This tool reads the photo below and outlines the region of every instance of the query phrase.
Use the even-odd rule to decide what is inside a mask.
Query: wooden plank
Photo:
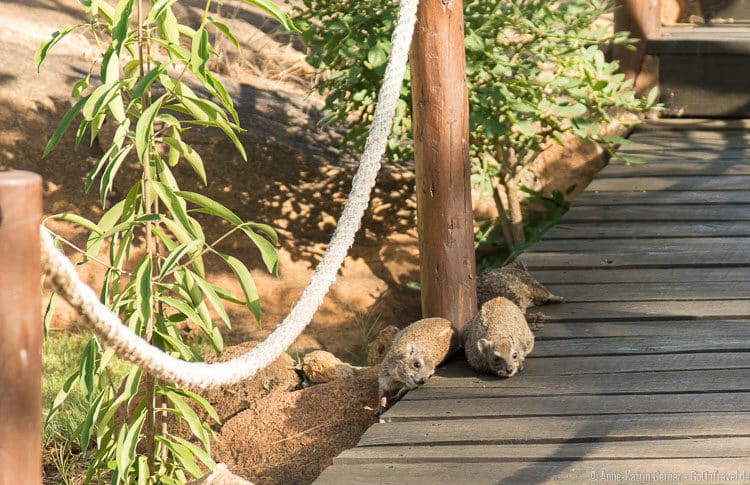
[[[709,175],[717,176],[750,175],[750,164],[743,160],[713,160],[709,161],[687,160],[657,161],[636,165],[626,165],[622,163],[612,162],[597,175],[603,177],[623,177],[627,178],[651,176],[669,176],[678,175],[682,176]]]
[[[738,300],[665,301],[605,302],[584,302],[545,306],[542,312],[548,321],[575,322],[602,322],[640,320],[716,319],[742,319],[750,317],[750,299]]]
[[[344,452],[334,460],[334,464],[407,463],[431,463],[470,462],[474,463],[546,461],[584,458],[588,460],[617,459],[629,458],[639,459],[644,457],[644,450],[648,450],[647,456],[651,459],[689,458],[740,458],[750,456],[750,437],[723,437],[664,440],[619,441],[579,443],[573,442],[562,445],[558,443],[526,444],[522,446],[502,444],[473,445],[415,446],[385,446],[354,448]]]
[[[566,302],[642,301],[681,300],[713,300],[746,299],[750,298],[750,282],[672,282],[668,283],[616,283],[593,285],[553,285],[548,287],[552,293],[564,297]]]
[[[433,463],[376,463],[352,465],[335,465],[326,469],[314,483],[318,485],[369,485],[373,484],[384,485],[424,484],[454,484],[469,483],[473,485],[522,484],[537,484],[548,483],[577,485],[595,483],[740,483],[746,480],[747,458],[706,458],[700,459],[678,459],[594,460],[548,461],[537,463],[516,462],[508,463],[483,463],[479,465],[471,460],[449,463],[441,463],[438,467]],[[731,477],[720,482],[711,477]],[[649,450],[644,448],[643,456],[649,456]],[[559,448],[565,449],[567,443]],[[554,454],[549,457],[554,460]]]
[[[645,281],[662,282],[704,282],[738,281],[743,282],[750,281],[750,268],[744,267],[703,267],[701,268],[664,268],[630,269],[617,268],[587,269],[532,270],[532,274],[540,281],[548,285],[557,284],[590,284],[613,283],[628,283]]]
[[[563,376],[591,374],[612,374],[653,371],[710,370],[733,369],[750,369],[750,352],[709,352],[707,353],[661,354],[646,354],[603,356],[535,357],[532,353],[523,372],[524,376],[544,376],[559,375]],[[449,376],[451,372],[456,366],[460,366],[461,372],[466,373],[466,362],[456,361],[450,363],[439,371],[440,375]]]
[[[687,191],[679,192],[669,191],[665,192],[651,191],[638,191],[598,192],[591,189],[579,195],[573,203],[576,207],[582,205],[655,205],[667,204],[672,205],[697,205],[726,204],[750,204],[750,191]]]
[[[576,267],[591,268],[621,267],[686,266],[698,267],[705,266],[750,266],[750,252],[746,251],[750,243],[749,238],[696,238],[624,239],[588,240],[567,240],[541,241],[533,246],[533,251],[523,254],[520,259],[530,268],[543,269],[564,269]]]
[[[709,249],[721,252],[734,250],[738,248],[747,248],[750,243],[750,238],[739,237],[733,238],[704,237],[688,239],[680,238],[671,238],[651,239],[643,241],[631,238],[626,238],[603,240],[596,239],[568,241],[541,241],[534,244],[528,254],[552,251],[566,252],[571,250],[591,252],[592,253],[612,250],[621,251],[632,248],[639,251],[652,251],[656,250],[675,251],[690,249],[698,251]]]
[[[376,424],[365,433],[358,446],[377,446],[403,444],[414,444],[447,445],[463,443],[489,444],[494,443],[535,443],[557,441],[631,440],[635,439],[734,436],[748,436],[750,428],[750,413],[722,413],[680,414],[654,415],[647,414],[635,415],[631,414],[602,416],[508,418],[498,419],[460,419]]]
[[[637,238],[703,237],[745,237],[750,236],[750,223],[746,222],[631,222],[624,221],[610,222],[573,222],[566,219],[562,223],[558,224],[544,234],[544,240],[571,239],[606,239],[630,237]]]
[[[639,125],[634,128],[634,134],[647,133],[661,134],[663,132],[677,132],[684,133],[713,132],[740,131],[750,130],[750,119],[726,119],[704,118],[663,118],[656,120],[649,120],[649,122]]]
[[[750,332],[750,320],[706,320],[658,321],[642,320],[638,321],[602,322],[597,321],[585,322],[561,322],[547,321],[541,331],[537,332],[537,339],[562,338],[591,338],[614,337],[658,336],[666,336],[683,337],[687,335],[694,338],[725,336],[747,336]],[[544,307],[532,311],[544,312]]]
[[[634,143],[641,143],[646,144],[654,142],[661,143],[665,140],[679,142],[684,141],[693,142],[699,144],[706,142],[712,143],[729,141],[734,142],[744,142],[750,146],[750,130],[746,129],[726,129],[724,130],[709,130],[675,131],[663,130],[647,131],[637,130],[629,136],[629,140]]]
[[[575,338],[541,340],[536,343],[533,353],[534,357],[544,357],[598,355],[644,354],[665,353],[678,353],[712,351],[750,351],[750,335],[736,335],[732,332],[727,332],[723,335],[711,337],[697,338],[691,334],[684,337],[662,336],[630,337],[603,337],[594,339],[588,338],[579,339]],[[750,373],[748,379],[750,385]]]
[[[527,397],[514,397],[510,399],[486,398],[464,399],[406,400],[393,407],[381,418],[383,422],[399,422],[449,419],[526,417],[545,416],[587,416],[621,414],[710,413],[729,412],[750,412],[750,392],[731,392],[729,393],[692,393],[682,394],[676,399],[674,395],[664,394],[573,396]]]
[[[666,221],[670,222],[687,221],[724,222],[729,221],[750,221],[750,208],[746,205],[717,205],[701,206],[661,205],[655,206],[651,205],[605,206],[575,206],[561,219],[566,223],[601,221],[638,221],[642,222],[657,221]]]
[[[670,176],[666,177],[601,178],[595,178],[586,190],[597,191],[609,191],[613,192],[624,191],[654,190],[671,191],[693,191],[697,190],[708,191],[747,190],[750,186],[750,176]],[[750,150],[745,156],[750,158]]]
[[[688,392],[738,392],[750,391],[750,371],[745,369],[701,370],[577,375],[557,375],[543,376],[521,373],[511,378],[500,378],[487,375],[477,375],[468,365],[463,368],[464,375],[445,377],[435,374],[425,386],[406,394],[404,400],[417,400],[459,398],[470,398],[536,396],[626,394],[678,394]],[[530,368],[536,364],[533,358],[525,364]]]
[[[653,150],[651,149],[627,150],[625,147],[617,152],[627,156],[635,157],[650,161],[663,160],[684,160],[688,159],[697,160],[745,160],[750,158],[750,148],[730,148],[724,149],[702,148],[699,147],[695,148],[678,149],[666,148]]]

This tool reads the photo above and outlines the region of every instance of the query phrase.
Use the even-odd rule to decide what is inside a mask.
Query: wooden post
[[[42,331],[40,281],[41,277],[39,227],[41,220],[41,176],[28,172],[0,172],[0,484],[41,484],[41,365]]]
[[[417,213],[420,242],[422,317],[444,317],[460,329],[477,311],[475,262],[468,145],[468,98],[465,78],[466,70],[462,0],[422,0],[418,8],[417,21],[410,59],[416,170]]]
[[[659,0],[619,0],[618,5],[615,10],[614,17],[615,31],[629,31],[632,37],[640,39],[635,51],[631,51],[619,46],[613,46],[613,57],[620,62],[620,71],[625,74],[628,79],[634,79],[636,90],[643,93],[659,83],[656,77],[658,73],[658,60],[652,56],[646,55],[647,40],[660,36],[661,21]]]

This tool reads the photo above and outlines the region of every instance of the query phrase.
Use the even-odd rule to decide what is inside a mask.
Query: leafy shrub
[[[523,244],[525,239],[520,203],[521,193],[517,177],[539,154],[550,141],[559,141],[564,132],[598,143],[612,153],[622,138],[600,136],[598,123],[619,121],[611,114],[617,110],[646,111],[654,106],[657,91],[652,91],[646,99],[639,99],[632,90],[632,83],[617,72],[617,63],[606,60],[600,46],[610,44],[632,45],[635,41],[625,32],[612,33],[608,26],[596,24],[601,15],[614,9],[614,2],[595,0],[469,0],[464,3],[467,81],[469,96],[472,182],[484,192],[492,192],[501,218],[480,233],[480,237],[491,233],[495,225],[502,228],[505,240],[511,247]],[[303,0],[304,8],[295,9],[295,19],[309,48],[308,62],[323,73],[315,88],[325,96],[329,122],[348,123],[349,131],[344,143],[357,150],[362,149],[379,82],[390,47],[389,33],[395,20],[397,4],[390,0],[358,1],[348,2],[346,10],[333,0]],[[411,158],[410,128],[411,103],[408,79],[403,88],[396,121],[389,142],[388,158],[395,159]]]

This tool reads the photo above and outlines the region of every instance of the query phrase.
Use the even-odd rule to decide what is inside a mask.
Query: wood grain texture
[[[680,394],[678,398],[670,394],[608,395],[530,397],[515,397],[511,400],[494,398],[417,400],[408,400],[385,414],[382,419],[386,422],[398,422],[447,419],[561,416],[576,416],[626,414],[698,413],[715,412],[750,412],[750,392],[730,392],[728,393],[708,393]]]
[[[750,221],[750,208],[746,205],[730,205],[702,206],[698,207],[692,206],[676,205],[610,206],[586,206],[574,207],[561,219],[566,223],[601,221],[675,222],[686,221],[722,222],[735,221]],[[713,233],[719,236],[726,236],[720,233]]]
[[[744,437],[750,427],[750,413],[716,413],[682,414],[628,414],[605,416],[581,416],[484,419],[465,419],[386,423],[377,424],[369,429],[361,439],[359,446],[376,446],[406,444],[454,445],[461,443],[485,444],[558,442],[649,439],[658,436],[662,438],[675,438],[728,436]]]
[[[544,239],[548,241],[562,239],[604,239],[633,238],[644,239],[648,238],[703,237],[750,237],[750,222],[741,221],[725,222],[707,222],[703,221],[681,222],[654,222],[648,221],[632,222],[619,220],[615,222],[606,221],[592,222],[574,222],[565,217],[564,222],[556,225],[544,234]],[[613,211],[612,207],[607,207],[606,211]]]
[[[646,281],[667,283],[668,282],[717,282],[750,281],[750,268],[744,267],[717,267],[683,268],[668,267],[664,268],[644,268],[634,269],[605,267],[599,268],[546,270],[532,269],[532,274],[540,281],[546,284],[589,284],[612,283],[634,283]]]
[[[436,375],[423,387],[408,393],[404,400],[422,400],[456,398],[510,398],[516,396],[541,396],[627,394],[652,394],[657,393],[670,394],[690,392],[739,392],[750,391],[750,371],[744,368],[716,370],[654,371],[650,372],[578,375],[526,375],[522,372],[511,378],[500,378],[488,375],[478,375],[466,365],[463,369],[463,374],[459,376],[454,375],[447,377]],[[530,369],[536,364],[531,358],[527,363]]]
[[[623,320],[647,320],[706,319],[743,319],[748,318],[750,311],[750,299],[738,300],[667,301],[581,302],[547,306],[542,312],[549,321],[580,322],[607,322]]]
[[[750,437],[723,437],[664,440],[618,441],[591,443],[572,443],[527,444],[521,447],[513,445],[497,444],[471,446],[467,445],[423,446],[386,446],[355,448],[346,451],[334,460],[334,464],[407,463],[427,462],[440,464],[454,462],[489,463],[494,462],[503,463],[571,459],[601,460],[606,459],[643,459],[645,449],[649,450],[648,457],[653,459],[694,458],[741,458],[750,454]]]
[[[428,463],[384,463],[349,465],[344,464],[331,466],[313,483],[320,485],[362,485],[367,484],[394,485],[430,483],[438,485],[447,484],[498,485],[537,484],[548,483],[578,485],[592,483],[611,483],[628,479],[635,484],[637,479],[644,483],[697,483],[701,476],[703,483],[711,483],[711,476],[733,476],[746,470],[746,458],[705,458],[698,461],[690,459],[580,460],[554,460],[554,453],[549,460],[532,463],[521,462],[501,463],[484,463],[480,465],[470,460],[440,464]],[[560,445],[558,449],[563,450],[566,445]]]
[[[750,185],[750,176],[680,176],[651,177],[615,178],[595,178],[589,186],[588,190],[610,192],[628,191],[638,191],[642,190],[651,191],[659,190],[664,191],[710,191],[747,190]],[[747,152],[746,157],[750,157],[750,151]]]
[[[671,191],[635,190],[631,189],[616,192],[590,191],[585,192],[575,199],[574,207],[579,207],[585,205],[665,205],[682,205],[703,206],[717,204],[750,204],[750,191],[705,191],[697,190]]]
[[[561,357],[543,357],[531,355],[523,371],[524,376],[563,376],[597,374],[614,374],[659,371],[715,370],[730,369],[750,369],[750,352],[737,352],[724,351],[720,352],[700,352],[661,354],[633,354],[581,356],[577,355]],[[472,375],[465,361],[458,360],[438,369],[438,375],[446,377],[468,376]]]
[[[746,299],[750,296],[750,282],[725,282],[678,282],[656,283],[612,283],[595,285],[565,284],[560,284],[548,286],[549,290],[554,294],[564,297],[566,302],[642,301],[685,300],[713,300]]]

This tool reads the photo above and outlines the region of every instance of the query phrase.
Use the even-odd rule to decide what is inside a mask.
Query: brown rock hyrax
[[[463,339],[467,361],[476,372],[487,373],[503,377],[511,377],[523,369],[525,357],[532,351],[534,344],[534,336],[521,310],[509,299],[502,297],[497,297],[483,304],[480,310],[463,330]]]
[[[378,416],[410,390],[426,383],[429,378],[433,375],[437,366],[445,360],[457,348],[458,337],[449,320],[438,318],[428,318],[417,321],[400,331],[395,337],[392,344],[381,365],[379,376],[379,404],[375,414]]]
[[[477,283],[478,302],[480,306],[492,299],[501,296],[510,300],[518,306],[523,313],[530,307],[553,303],[562,303],[564,299],[551,293],[529,273],[524,264],[520,262],[515,262],[503,267],[490,270],[479,275]]]

